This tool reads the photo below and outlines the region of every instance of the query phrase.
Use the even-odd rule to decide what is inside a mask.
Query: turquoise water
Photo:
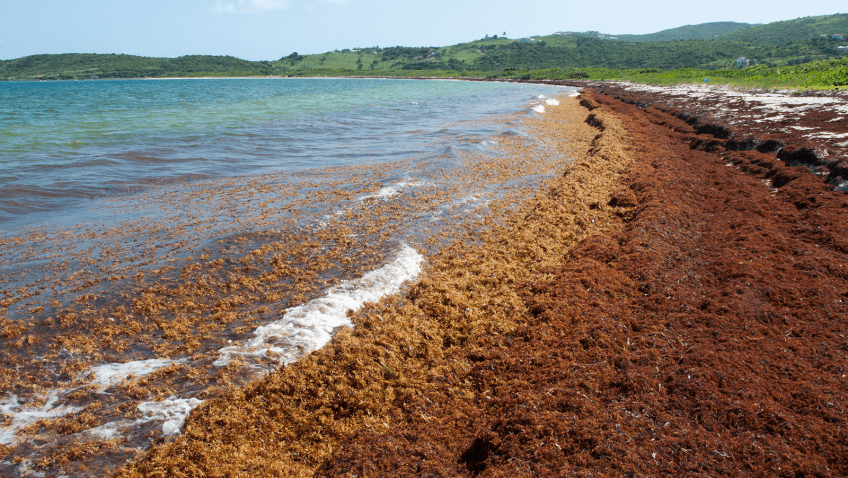
[[[190,79],[182,80],[110,80],[63,82],[0,82],[0,228],[42,221],[94,198],[128,194],[162,182],[390,161],[424,152],[427,141],[436,136],[474,134],[456,123],[513,111],[537,95],[555,89],[548,86],[480,82],[348,79]]]

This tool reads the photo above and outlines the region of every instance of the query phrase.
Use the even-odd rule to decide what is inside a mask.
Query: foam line
[[[288,310],[280,320],[256,329],[254,338],[243,345],[222,348],[219,352],[219,358],[213,363],[218,366],[226,366],[234,356],[253,357],[262,357],[272,353],[280,364],[291,363],[304,355],[323,346],[330,340],[333,330],[339,327],[352,325],[347,315],[348,310],[358,310],[365,302],[375,302],[387,295],[397,293],[404,282],[417,276],[420,272],[424,260],[423,256],[404,243],[394,260],[379,269],[369,272],[361,278],[330,288],[325,296]]]
[[[62,405],[58,406],[54,406],[61,395],[57,392],[53,391],[48,394],[46,402],[40,407],[27,407],[20,403],[16,395],[12,395],[0,403],[0,413],[12,418],[11,422],[8,426],[0,427],[0,444],[7,445],[13,443],[16,439],[17,432],[40,419],[48,419],[61,417],[82,410],[82,408]]]
[[[125,379],[131,376],[143,376],[162,368],[172,364],[177,363],[177,361],[165,359],[152,359],[150,360],[136,361],[124,363],[109,363],[91,368],[90,374],[94,376],[92,383],[96,385],[102,391],[120,383]]]
[[[390,186],[384,186],[378,191],[372,194],[364,196],[359,200],[374,199],[383,199],[397,195],[400,191],[408,187],[419,187],[424,185],[424,183],[409,180],[405,180]]]
[[[185,420],[192,410],[204,402],[196,398],[189,398],[187,399],[171,399],[155,402],[146,402],[139,405],[137,409],[146,415],[143,421],[153,421],[164,420],[162,427],[163,435],[174,435],[178,434]]]

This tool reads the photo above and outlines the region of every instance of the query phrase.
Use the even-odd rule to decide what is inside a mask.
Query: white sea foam
[[[171,398],[171,399],[155,402],[146,402],[139,405],[137,409],[146,415],[141,421],[153,421],[164,420],[162,427],[163,435],[174,435],[178,434],[185,420],[191,411],[204,402],[196,398],[180,399]]]
[[[91,368],[90,373],[94,377],[92,383],[96,385],[102,391],[120,383],[125,379],[131,376],[135,376],[140,377],[172,364],[177,363],[175,360],[163,359],[152,359],[150,360],[136,361],[124,363],[109,363]]]
[[[373,194],[364,196],[359,200],[376,199],[383,199],[397,195],[402,190],[409,187],[419,187],[424,185],[424,183],[407,179],[389,186],[385,186]]]
[[[255,357],[267,356],[269,352],[275,355],[279,363],[284,364],[293,362],[302,356],[325,345],[330,340],[333,329],[352,324],[346,314],[348,310],[358,310],[365,302],[374,302],[387,295],[397,293],[404,282],[417,276],[420,273],[424,257],[405,243],[394,260],[379,269],[369,272],[362,277],[331,288],[325,296],[288,310],[280,320],[258,328],[254,333],[255,337],[243,345],[225,347],[220,350],[215,365],[223,366],[229,363],[234,356]]]
[[[129,427],[134,425],[139,421],[132,421],[123,420],[119,421],[111,422],[89,429],[82,433],[104,440],[109,440],[121,436],[120,429]]]
[[[848,138],[848,133],[821,132],[810,135],[809,136],[813,138],[830,139],[839,139]],[[836,146],[845,146],[845,143],[837,143]]]
[[[82,407],[69,406],[56,404],[66,395],[80,387],[76,387],[68,389],[57,389],[48,392],[40,398],[44,403],[40,406],[30,406],[21,402],[16,395],[11,395],[0,402],[0,413],[12,419],[10,424],[0,428],[0,444],[9,444],[14,442],[19,431],[41,419],[53,419],[65,416],[80,411]],[[92,384],[97,386],[99,390],[103,391],[131,376],[143,376],[179,361],[163,359],[153,359],[123,363],[109,363],[94,367],[82,376],[93,376]],[[109,430],[105,428],[98,427],[90,431],[94,434],[103,437],[117,433],[117,430]]]
[[[537,113],[545,113],[545,106],[540,104],[535,106],[531,109]]]
[[[32,470],[32,461],[28,459],[24,459],[15,469],[17,476],[29,478],[42,478],[46,476],[44,472]],[[60,475],[60,478],[67,478],[66,475]]]
[[[162,430],[164,435],[174,435],[178,434],[185,420],[192,410],[204,402],[197,398],[178,399],[171,397],[162,401],[140,403],[137,407],[143,414],[142,418],[135,420],[129,420],[123,419],[107,423],[91,429],[80,432],[80,435],[106,440],[113,439],[119,437],[128,430],[134,429],[143,424],[162,420]]]
[[[32,407],[21,403],[16,395],[12,395],[0,402],[0,413],[11,418],[11,422],[8,426],[0,427],[0,443],[5,445],[13,443],[16,439],[17,432],[40,419],[49,419],[61,417],[82,410],[82,408],[70,406],[60,405],[56,406],[56,402],[60,399],[60,392],[52,391],[45,398],[44,405]]]
[[[386,198],[394,196],[398,194],[398,189],[393,186],[385,186],[375,193],[370,195],[365,196],[362,198],[363,200],[368,199]]]
[[[547,99],[546,102],[546,104],[552,106],[556,106],[560,104],[560,101],[556,99]]]

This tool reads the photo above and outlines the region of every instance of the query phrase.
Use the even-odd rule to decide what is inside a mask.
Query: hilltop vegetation
[[[567,44],[555,38],[546,37],[532,45],[515,43],[508,45],[480,49],[485,53],[468,65],[468,69],[479,70],[490,70],[506,68],[594,67],[619,69],[646,68],[676,69],[681,68],[701,68],[716,69],[729,67],[739,57],[755,58],[770,66],[786,65],[833,58],[839,55],[835,43],[816,39],[787,45],[769,45],[735,42],[723,42],[696,40],[667,42],[633,43],[579,37],[566,39]]]
[[[785,21],[776,22],[764,25],[755,25],[720,36],[717,40],[722,41],[749,42],[754,43],[765,43],[777,45],[788,44],[815,38],[821,35],[844,34],[848,39],[848,14],[836,14],[826,16],[808,17]]]
[[[152,58],[120,54],[62,54],[58,55],[34,55],[0,63],[0,79],[74,79],[95,76],[102,78],[124,78],[186,76],[237,76],[273,74],[270,62],[253,62],[228,56],[208,56],[194,55],[175,58]]]
[[[622,34],[616,35],[619,40],[631,42],[650,42],[684,40],[707,40],[749,27],[752,24],[732,22],[714,22],[695,25],[687,25],[650,34],[636,35]]]

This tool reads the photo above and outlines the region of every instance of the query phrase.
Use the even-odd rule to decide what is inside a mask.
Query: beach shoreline
[[[841,190],[840,149],[825,149],[804,133],[766,115],[754,126],[780,132],[778,151],[744,123],[720,125],[692,112],[726,107],[690,98],[681,107],[660,92],[597,87],[548,111],[551,131],[570,137],[577,154],[568,169],[512,214],[430,258],[430,267],[405,295],[367,307],[354,317],[356,328],[343,330],[324,348],[262,380],[234,390],[194,411],[181,436],[160,445],[116,475],[124,477],[174,475],[179,473],[283,476],[560,475],[587,473],[599,476],[711,474],[764,476],[810,474],[839,477],[848,473],[845,407],[848,396],[844,331],[848,325],[847,201]],[[843,125],[812,117],[820,132]]]
[[[535,120],[557,101],[546,97],[562,88],[432,84],[418,91],[491,91],[490,96],[448,97],[431,103],[394,98],[397,123],[388,129],[358,110],[337,118],[359,121],[365,142],[371,132],[399,140],[404,149],[393,155],[381,150],[379,140],[364,145],[365,160],[298,171],[193,180],[158,185],[129,196],[97,201],[75,221],[11,230],[0,239],[5,268],[0,273],[0,329],[4,343],[1,378],[4,394],[0,401],[0,474],[7,476],[106,476],[151,445],[179,433],[182,420],[195,406],[321,347],[339,328],[352,323],[346,313],[395,290],[416,273],[423,255],[437,250],[491,210],[510,210],[545,179],[559,174],[571,158],[557,145],[566,140],[529,135]],[[354,146],[343,135],[324,148],[350,151]],[[391,97],[392,85],[379,90]],[[365,106],[366,113],[385,109]]]

